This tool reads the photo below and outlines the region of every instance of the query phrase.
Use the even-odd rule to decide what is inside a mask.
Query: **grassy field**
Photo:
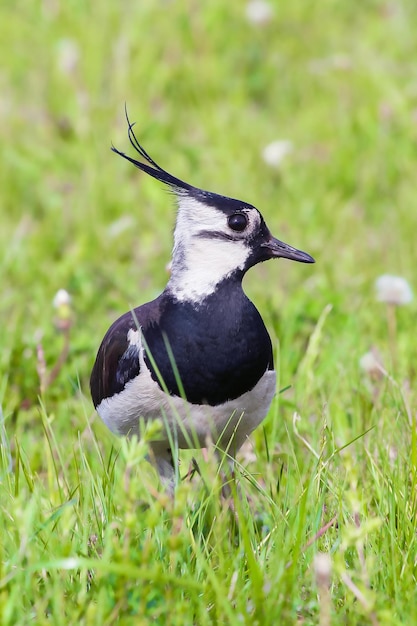
[[[417,10],[414,0],[339,0],[270,2],[271,14],[262,24],[249,20],[245,1],[103,3],[7,0],[0,7],[0,237],[1,253],[0,344],[0,621],[3,626],[34,624],[121,625],[392,625],[417,623],[417,574],[416,300],[398,307],[378,300],[374,282],[384,273],[404,277],[415,291],[417,258]],[[312,254],[318,262],[310,267],[279,260],[254,268],[245,279],[245,290],[261,311],[275,344],[280,391],[267,418],[240,455],[234,507],[222,500],[213,451],[181,454],[181,475],[186,477],[194,455],[202,473],[180,482],[174,502],[166,497],[146,459],[146,441],[124,441],[112,436],[96,415],[89,396],[88,379],[102,335],[117,315],[156,296],[166,284],[176,209],[162,187],[110,152],[111,143],[128,152],[124,103],[148,152],[167,170],[197,186],[255,203],[276,236]],[[287,153],[273,165],[263,159],[264,148],[277,140]],[[57,290],[66,289],[72,297],[70,310],[52,306]]]

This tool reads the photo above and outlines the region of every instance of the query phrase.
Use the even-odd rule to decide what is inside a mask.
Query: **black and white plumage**
[[[274,238],[258,210],[250,204],[196,188],[169,174],[152,159],[138,142],[128,120],[129,141],[146,162],[141,162],[111,148],[137,167],[170,187],[178,198],[178,212],[174,236],[171,276],[162,294],[154,300],[122,315],[108,330],[99,349],[91,376],[91,393],[95,407],[110,431],[122,435],[140,434],[140,422],[162,419],[163,430],[160,440],[152,443],[152,458],[163,481],[172,489],[175,480],[171,449],[173,443],[180,448],[204,447],[211,439],[232,458],[248,436],[266,416],[275,392],[276,384],[271,341],[259,312],[243,292],[241,279],[249,268],[268,259],[282,257],[306,263],[315,262],[311,256]]]

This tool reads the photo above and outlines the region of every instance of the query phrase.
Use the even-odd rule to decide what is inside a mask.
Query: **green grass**
[[[386,307],[375,299],[374,280],[384,272],[405,276],[416,290],[417,52],[415,1],[339,0],[276,2],[271,22],[257,27],[246,21],[244,2],[92,2],[3,2],[0,12],[0,201],[1,221],[0,378],[1,434],[0,499],[0,613],[2,626],[31,624],[294,625],[417,624],[416,545],[417,482],[415,302],[396,310],[396,335],[389,335]],[[111,141],[122,150],[129,150],[123,108],[126,101],[140,140],[162,166],[195,185],[255,203],[276,236],[311,253],[318,261],[313,267],[282,261],[255,267],[245,279],[245,288],[260,310],[274,339],[281,389],[264,424],[252,435],[252,450],[240,455],[234,509],[221,500],[213,453],[182,453],[181,475],[186,475],[193,454],[203,474],[181,482],[174,503],[167,498],[145,459],[147,443],[113,438],[93,411],[87,381],[100,340],[112,320],[125,311],[156,296],[165,286],[175,211],[169,196],[153,181],[110,152]],[[63,287],[73,296],[68,358],[47,381],[65,347],[65,333],[59,332],[52,298]],[[290,139],[294,148],[277,171],[263,163],[261,149],[275,139]],[[360,369],[359,360],[372,346],[378,349],[387,375],[371,378]],[[332,571],[319,575],[316,554],[328,553]],[[72,41],[78,57],[71,68],[64,57]]]

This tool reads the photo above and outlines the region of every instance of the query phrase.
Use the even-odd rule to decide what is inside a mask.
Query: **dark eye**
[[[235,213],[228,218],[228,225],[231,229],[235,231],[240,232],[244,231],[247,226],[248,222],[247,217],[245,214],[241,213]]]

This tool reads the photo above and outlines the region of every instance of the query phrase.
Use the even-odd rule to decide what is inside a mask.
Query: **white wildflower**
[[[414,297],[410,286],[406,279],[402,277],[386,274],[381,276],[376,280],[375,285],[377,296],[377,300],[383,302],[394,305],[404,305],[410,303]]]
[[[253,0],[248,2],[246,6],[246,16],[249,22],[253,24],[260,25],[266,24],[270,21],[273,15],[273,11],[272,7],[270,3],[263,0]]]
[[[330,583],[332,567],[331,559],[330,554],[326,553],[319,552],[315,555],[313,563],[314,565],[314,569],[317,585],[320,587],[327,587]]]
[[[124,233],[126,231],[134,229],[135,222],[132,216],[128,215],[124,215],[119,218],[110,224],[107,229],[108,236],[113,239]]]
[[[352,61],[351,57],[347,54],[343,53],[337,53],[331,56],[331,62],[334,69],[343,70],[350,70],[352,66]]]
[[[398,457],[398,449],[394,446],[387,446],[388,457],[391,465],[393,465],[397,459]]]
[[[53,301],[53,305],[55,309],[58,309],[64,306],[69,306],[71,302],[71,297],[68,292],[64,289],[59,289],[55,295]]]
[[[265,163],[271,167],[278,168],[281,164],[283,160],[293,149],[293,145],[291,141],[287,140],[276,140],[265,146],[262,152],[262,157]]]
[[[60,39],[57,45],[57,64],[60,71],[64,74],[70,75],[75,71],[80,57],[79,48],[76,42],[70,38]]]
[[[317,588],[319,596],[319,614],[318,623],[323,626],[328,626],[331,624],[332,600],[330,590],[331,583],[332,565],[331,556],[327,553],[319,552],[314,556],[313,564]]]
[[[308,64],[308,68],[311,73],[319,73],[317,74],[327,73],[331,71],[349,71],[352,67],[352,61],[351,57],[344,53],[337,53],[330,56],[311,59]]]
[[[55,296],[53,300],[53,305],[56,310],[56,316],[54,320],[55,327],[60,331],[68,331],[72,325],[72,318],[71,297],[68,292],[64,289],[59,289]]]
[[[371,378],[376,380],[382,378],[385,372],[382,361],[381,357],[376,348],[372,348],[362,356],[359,361],[359,365],[362,370]]]

